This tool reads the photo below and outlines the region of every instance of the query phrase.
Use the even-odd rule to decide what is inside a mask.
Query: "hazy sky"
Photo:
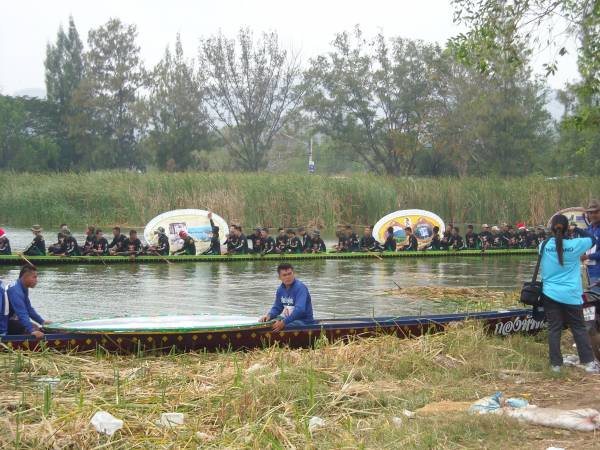
[[[256,31],[276,30],[285,44],[299,50],[304,59],[328,50],[334,34],[360,24],[366,34],[371,35],[381,30],[387,36],[399,36],[443,43],[460,30],[452,22],[452,9],[449,0],[305,0],[301,1],[269,0],[169,0],[104,0],[100,1],[72,0],[7,0],[0,3],[0,93],[14,94],[24,89],[44,88],[43,63],[47,41],[54,41],[59,24],[67,25],[69,14],[73,16],[83,41],[87,40],[87,31],[104,23],[111,17],[118,17],[125,22],[137,24],[142,55],[148,65],[154,65],[161,57],[167,44],[173,44],[176,33],[180,32],[187,57],[195,56],[199,38],[212,34],[221,29],[225,34],[232,35],[241,27],[249,27]],[[577,78],[576,59],[571,55],[561,59],[559,74],[549,79],[550,86],[562,87],[565,82]],[[541,71],[541,64],[547,61],[549,55],[541,53],[534,60],[534,67]]]

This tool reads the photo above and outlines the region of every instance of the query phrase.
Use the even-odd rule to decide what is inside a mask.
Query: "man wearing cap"
[[[0,229],[0,255],[10,255],[11,253],[11,249],[9,240],[6,235],[5,231],[2,229]]]
[[[311,252],[313,253],[317,253],[326,252],[326,246],[323,240],[320,236],[320,231],[318,230],[314,230],[310,239],[310,242],[312,246],[312,248]]]
[[[179,236],[183,241],[182,248],[172,253],[175,255],[196,255],[196,248],[194,239],[184,230],[179,231]]]
[[[43,229],[38,225],[34,225],[30,228],[34,236],[33,241],[29,245],[23,252],[24,255],[29,256],[46,256],[46,249],[45,242],[41,233]]]
[[[597,283],[600,279],[600,250],[597,243],[585,254],[581,256],[581,261],[587,265],[588,272],[591,284]],[[592,200],[585,211],[589,220],[590,224],[588,227],[588,231],[599,243],[600,235],[600,201],[596,200]]]
[[[170,251],[170,246],[169,239],[163,227],[158,227],[158,229],[154,231],[154,234],[158,236],[158,240],[157,245],[153,245],[148,248],[148,251],[153,254],[158,254],[162,256],[169,255]]]
[[[479,235],[479,241],[480,239],[482,249],[487,249],[491,247],[493,243],[493,236],[490,230],[490,226],[487,224],[483,224],[481,233]]]

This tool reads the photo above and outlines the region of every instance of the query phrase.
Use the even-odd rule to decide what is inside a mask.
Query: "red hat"
[[[2,229],[0,229],[0,237],[4,236],[5,235],[5,231]]]
[[[520,223],[516,223],[518,224],[516,225],[518,229],[526,228],[526,227],[525,223],[521,222]]]
[[[187,234],[187,233],[185,230],[181,230],[179,233],[179,237],[182,238],[184,238]]]

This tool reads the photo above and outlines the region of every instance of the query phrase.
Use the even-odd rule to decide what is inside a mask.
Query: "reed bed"
[[[35,174],[4,172],[0,173],[0,223],[16,226],[28,226],[35,222],[51,227],[66,221],[72,226],[123,224],[141,226],[157,214],[174,208],[211,208],[228,220],[240,222],[249,228],[258,225],[271,227],[309,225],[320,226],[332,231],[339,223],[372,224],[387,213],[398,209],[419,208],[434,211],[448,221],[474,224],[524,221],[531,225],[544,223],[557,209],[586,204],[591,198],[600,196],[600,188],[592,177],[551,179],[535,176],[520,178],[437,178],[379,177],[368,175],[337,177],[260,173],[256,174],[187,172],[173,174],[156,172],[144,174],[113,171],[87,173]]]
[[[470,402],[496,391],[528,397],[532,403],[546,405],[575,398],[583,402],[582,392],[590,386],[582,372],[574,370],[559,377],[546,370],[544,337],[513,336],[503,339],[488,336],[473,322],[451,328],[447,333],[405,341],[389,336],[332,344],[319,342],[314,349],[294,350],[276,347],[248,352],[121,356],[102,354],[72,354],[7,352],[0,355],[0,366],[4,383],[0,384],[0,447],[5,448],[37,449],[44,448],[113,448],[117,449],[178,448],[382,448],[423,449],[487,448],[492,449],[565,447],[598,448],[599,436],[566,431],[554,432],[524,425],[501,417],[475,416],[447,409],[448,402]],[[102,409],[125,421],[124,427],[111,438],[99,434],[88,424],[93,414]],[[155,424],[162,412],[181,412],[186,416],[184,425],[164,428]],[[414,411],[426,405],[431,412],[408,420],[402,410]],[[313,430],[308,426],[313,415],[324,419],[324,425]],[[54,379],[51,387],[46,387],[49,379]]]

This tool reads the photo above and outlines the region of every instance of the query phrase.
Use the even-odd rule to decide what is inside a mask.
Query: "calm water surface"
[[[129,315],[181,314],[197,313],[263,315],[271,306],[278,283],[274,262],[237,262],[235,263],[155,264],[139,265],[135,264],[39,267],[39,285],[31,293],[32,302],[43,316],[53,320]],[[303,261],[295,264],[297,277],[307,284],[311,292],[316,317],[338,317],[384,315],[404,315],[437,312],[439,307],[427,301],[396,299],[381,295],[382,291],[396,287],[394,281],[402,286],[449,286],[490,287],[509,290],[517,288],[532,272],[535,261],[534,256],[521,256],[480,258],[440,258],[381,260],[376,259]],[[21,250],[30,240],[30,234],[25,230],[7,229],[14,251]],[[18,277],[18,267],[0,266],[0,278],[8,282]],[[44,233],[47,245],[54,241],[55,234]]]

